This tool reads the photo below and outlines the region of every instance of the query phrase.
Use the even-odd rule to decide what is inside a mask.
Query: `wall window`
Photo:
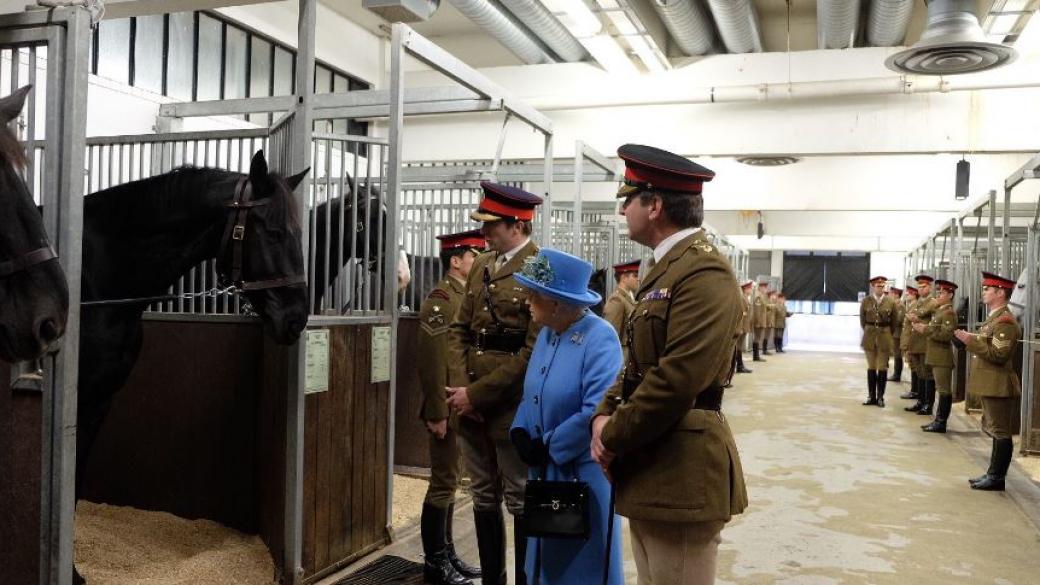
[[[168,15],[168,30],[166,82],[166,95],[184,101],[190,101],[194,99],[194,74],[195,18],[193,13],[177,13]]]
[[[224,88],[223,99],[245,98],[249,71],[248,50],[248,37],[247,32],[227,25],[225,33]]]
[[[163,76],[165,37],[165,17],[160,15],[136,17],[134,36],[134,57],[133,78],[131,82],[134,86],[156,93],[163,93]]]
[[[198,18],[198,44],[196,72],[196,101],[221,100],[221,90],[223,27],[221,22],[205,14],[200,14]]]
[[[130,41],[130,33],[131,23],[129,19],[104,20],[99,25],[97,34],[98,38],[98,55],[96,61],[96,73],[100,76],[125,84],[129,83]]]

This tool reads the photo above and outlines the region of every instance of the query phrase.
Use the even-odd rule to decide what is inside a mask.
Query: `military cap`
[[[763,279],[758,282],[759,287],[760,286],[767,286],[769,285],[769,281],[768,277],[763,277]]]
[[[914,281],[919,283],[922,282],[928,282],[930,283],[935,281],[934,278],[926,274],[920,274],[914,277]]]
[[[748,288],[754,285],[754,280],[749,279],[741,284],[741,288],[743,289]]]
[[[617,154],[625,163],[624,183],[617,193],[617,198],[626,198],[642,191],[651,190],[695,194],[700,194],[704,182],[710,181],[716,176],[714,172],[686,158],[658,148],[643,145],[625,144],[618,149]]]
[[[618,275],[631,272],[638,272],[641,262],[639,259],[633,260],[613,265],[614,273]]]
[[[875,276],[870,278],[869,283],[873,284],[880,281],[881,282],[887,282],[888,278],[885,276]]]
[[[899,288],[895,287],[890,287],[889,292],[893,292],[899,294],[900,296],[903,292],[903,290]]]
[[[480,230],[471,230],[463,232],[436,236],[436,239],[440,241],[441,252],[449,250],[461,248],[466,248],[482,250],[486,248],[486,239]]]
[[[940,290],[945,290],[952,293],[956,291],[958,287],[958,285],[950,281],[940,279],[936,279],[935,282],[936,287]]]
[[[916,295],[918,294],[918,289],[915,287],[908,284],[906,286],[906,291],[912,293]]]
[[[535,207],[542,204],[543,198],[518,188],[482,180],[483,197],[476,211],[471,214],[471,218],[476,221],[487,222],[499,221],[508,218],[527,221],[533,220]]]
[[[1014,289],[1016,285],[1016,282],[993,273],[982,271],[983,278],[982,285],[985,286],[997,287],[1007,289]]]

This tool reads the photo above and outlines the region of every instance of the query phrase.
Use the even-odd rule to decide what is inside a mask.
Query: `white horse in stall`
[[[1028,299],[1029,292],[1028,273],[1028,267],[1022,270],[1017,280],[1016,285],[1009,300],[1008,306],[1011,311],[1019,321],[1021,323]]]

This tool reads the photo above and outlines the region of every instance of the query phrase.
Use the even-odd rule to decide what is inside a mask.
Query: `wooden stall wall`
[[[42,432],[42,396],[38,393],[13,392],[10,388],[10,369],[6,363],[0,361],[0,517],[0,583],[37,583],[39,579],[40,562],[41,466]]]
[[[1040,455],[1040,405],[1040,375],[1034,375],[1032,388],[1023,388],[1023,393],[1028,392],[1032,392],[1034,408],[1032,414],[1032,419],[1028,422],[1030,426],[1028,436],[1030,441],[1022,447],[1031,454],[1036,455]],[[1040,374],[1040,351],[1032,351],[1030,354],[1033,364],[1035,373]]]
[[[418,318],[414,316],[400,317],[398,328],[397,390],[395,408],[395,448],[394,459],[396,472],[421,475],[429,472],[430,464],[428,434],[424,425],[419,416],[423,400],[423,396],[417,367],[418,359],[417,339],[418,329]]]
[[[330,382],[328,391],[307,395],[306,400],[303,560],[306,581],[313,582],[389,542],[386,526],[387,510],[389,399],[389,382],[371,383],[371,325],[330,326]]]

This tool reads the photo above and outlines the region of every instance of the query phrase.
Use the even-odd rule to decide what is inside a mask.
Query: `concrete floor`
[[[791,352],[768,357],[768,363],[747,363],[756,372],[738,377],[726,396],[724,410],[735,433],[747,478],[751,507],[724,529],[718,572],[719,585],[958,584],[1035,585],[1040,581],[1040,487],[1013,465],[1008,493],[981,493],[970,490],[966,480],[986,469],[989,443],[958,404],[947,435],[924,434],[918,428],[926,419],[901,410],[907,403],[897,398],[907,385],[889,383],[887,409],[859,405],[865,394],[865,363],[861,355]],[[461,504],[456,513],[456,540],[465,559],[476,560],[470,507]],[[393,545],[378,552],[420,560],[421,547],[415,527],[401,532]],[[634,566],[626,553],[626,582],[635,583]]]

